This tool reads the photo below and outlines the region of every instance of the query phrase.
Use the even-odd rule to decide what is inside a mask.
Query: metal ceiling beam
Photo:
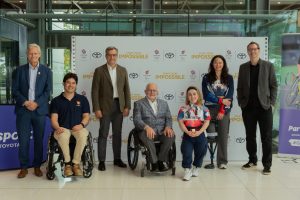
[[[5,13],[4,16],[8,18],[17,19],[75,19],[79,20],[90,19],[94,20],[107,19],[165,19],[181,19],[185,18],[194,19],[250,19],[263,20],[282,19],[286,19],[289,15],[285,13],[283,14],[122,14],[118,13],[98,14],[56,14],[48,13],[50,14],[30,13],[23,14],[15,13]]]

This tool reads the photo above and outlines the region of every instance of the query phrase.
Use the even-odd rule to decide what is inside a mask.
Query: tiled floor
[[[272,171],[271,175],[261,175],[262,165],[259,163],[257,169],[249,170],[241,170],[242,162],[230,162],[227,170],[214,169],[210,170],[206,169],[201,169],[199,177],[192,178],[191,181],[185,182],[181,180],[183,172],[179,162],[177,164],[176,175],[172,177],[170,172],[163,174],[145,174],[145,177],[141,178],[139,169],[132,171],[128,169],[122,169],[115,167],[110,163],[107,163],[107,169],[104,173],[94,169],[92,177],[88,178],[62,178],[60,174],[60,170],[57,170],[57,178],[51,181],[47,180],[45,176],[42,178],[38,178],[33,175],[33,171],[31,168],[28,175],[25,179],[16,179],[17,170],[3,171],[0,172],[0,200],[36,200],[34,199],[49,200],[60,199],[67,200],[82,200],[86,199],[91,200],[95,199],[108,200],[191,200],[195,199],[208,200],[231,200],[235,199],[240,200],[300,200],[300,159],[293,159],[279,158],[274,154]]]

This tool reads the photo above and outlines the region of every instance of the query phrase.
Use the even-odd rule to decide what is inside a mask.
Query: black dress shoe
[[[98,166],[98,170],[101,171],[105,171],[106,170],[104,161],[100,161]]]
[[[166,171],[169,169],[164,165],[165,164],[161,161],[156,162],[158,163],[158,167],[159,171],[164,172],[162,171]]]
[[[122,168],[127,168],[127,165],[120,159],[116,159],[118,160],[114,160],[114,165],[115,165]]]
[[[156,163],[152,163],[151,166],[151,170],[149,171],[154,172],[158,172],[158,164]]]

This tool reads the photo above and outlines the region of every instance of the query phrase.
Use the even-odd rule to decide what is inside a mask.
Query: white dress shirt
[[[157,105],[157,100],[153,101],[151,101],[151,100],[147,98],[150,105],[153,110],[153,111],[156,116],[157,112],[157,108],[158,110]]]
[[[116,70],[117,66],[115,67],[113,67],[107,64],[107,66],[111,79],[113,87],[113,98],[117,98],[119,97],[118,95],[117,80],[117,74]]]

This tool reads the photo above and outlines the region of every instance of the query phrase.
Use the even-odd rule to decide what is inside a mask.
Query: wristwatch
[[[84,129],[85,127],[85,126],[82,122],[80,123],[83,127]]]

